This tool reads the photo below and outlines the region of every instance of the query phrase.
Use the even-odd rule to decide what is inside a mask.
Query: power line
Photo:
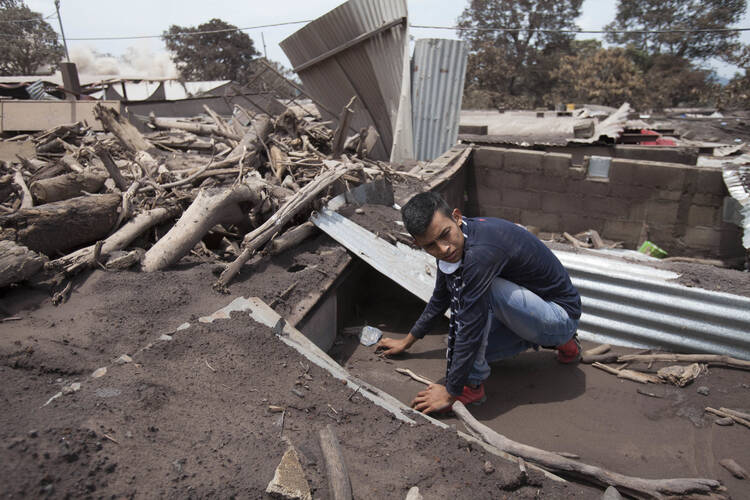
[[[296,21],[254,26],[250,27],[236,28],[229,28],[213,30],[190,32],[180,32],[172,34],[168,34],[168,36],[189,36],[230,32],[239,31],[245,31],[271,27],[308,23],[312,20],[304,20],[302,21]],[[103,37],[68,38],[68,40],[75,41],[119,40],[138,39],[160,38],[164,35],[142,35],[138,36],[125,36]]]
[[[44,20],[49,19],[55,16],[55,13],[52,13],[52,14],[42,17],[40,13],[40,16],[36,18],[22,19],[0,20],[0,23],[18,23],[33,22],[37,22],[41,20]]]
[[[518,28],[490,28],[420,25],[410,24],[410,28],[462,31],[507,32],[528,32],[572,34],[669,34],[740,32],[750,31],[750,27],[730,28],[698,29],[639,30],[593,30]],[[294,21],[237,28],[230,28],[190,32],[181,32],[169,34],[169,36],[183,37],[210,34],[214,34],[239,31],[243,31],[307,23],[311,22],[311,20]],[[66,38],[71,41],[100,41],[123,40],[151,39],[162,38],[163,34],[157,35],[142,35],[99,37],[84,37]],[[0,38],[9,39],[19,39],[24,38],[14,35],[0,33]]]

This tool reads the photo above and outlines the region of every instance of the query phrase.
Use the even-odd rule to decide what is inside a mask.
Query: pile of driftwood
[[[113,109],[97,106],[96,115],[106,132],[94,133],[83,123],[62,126],[31,136],[18,136],[9,140],[33,142],[37,156],[0,164],[0,287],[26,280],[51,280],[64,291],[57,299],[62,301],[70,287],[69,277],[86,268],[123,269],[137,266],[148,272],[167,268],[188,254],[229,264],[215,286],[222,291],[249,258],[271,244],[278,251],[299,242],[313,230],[306,220],[326,199],[353,184],[399,175],[386,164],[366,159],[378,139],[373,128],[347,138],[349,110],[345,109],[336,131],[317,119],[289,109],[279,116],[241,114],[227,121],[206,107],[207,117],[186,120],[147,117],[153,133],[141,134],[126,118]]]

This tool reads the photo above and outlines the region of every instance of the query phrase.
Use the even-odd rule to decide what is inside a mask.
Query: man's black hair
[[[401,212],[403,222],[408,232],[413,236],[420,236],[424,234],[429,226],[436,211],[440,211],[449,218],[452,214],[449,206],[445,200],[440,194],[432,192],[423,192],[414,196],[402,207]]]

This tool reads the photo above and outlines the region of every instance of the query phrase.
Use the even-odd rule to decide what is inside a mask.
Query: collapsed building
[[[717,292],[708,269],[744,266],[747,253],[748,180],[741,145],[678,142],[677,131],[637,122],[629,108],[541,112],[459,112],[466,53],[460,41],[418,40],[410,58],[405,1],[352,0],[301,29],[282,43],[302,81],[305,102],[218,88],[226,107],[217,108],[218,95],[170,100],[169,85],[161,83],[142,100],[95,102],[85,122],[58,124],[39,133],[15,134],[3,141],[0,226],[3,246],[3,368],[16,385],[33,388],[32,395],[6,394],[5,399],[21,402],[11,415],[18,422],[33,407],[42,423],[60,417],[66,425],[26,430],[8,421],[8,453],[39,484],[14,480],[15,494],[34,489],[144,494],[143,487],[112,471],[123,468],[141,475],[161,494],[240,494],[266,487],[274,495],[296,488],[297,498],[349,489],[363,496],[403,496],[415,485],[428,494],[466,497],[542,487],[549,497],[601,495],[564,482],[571,477],[638,497],[721,493],[716,479],[645,480],[640,477],[718,476],[713,455],[697,462],[682,458],[699,451],[658,440],[666,430],[648,425],[668,413],[675,432],[689,432],[700,442],[714,423],[688,383],[712,384],[716,414],[737,424],[715,439],[716,448],[742,462],[748,458],[739,438],[745,396],[750,302],[745,276],[736,269]],[[572,453],[529,449],[496,433],[516,431],[493,412],[481,414],[484,428],[457,408],[470,435],[449,431],[444,420],[426,419],[409,408],[401,370],[417,369],[438,378],[443,336],[435,335],[420,356],[393,361],[376,357],[359,344],[358,333],[368,323],[405,334],[390,322],[428,301],[436,276],[435,262],[416,249],[399,223],[398,207],[421,190],[435,190],[468,215],[498,216],[525,226],[552,247],[582,294],[581,337],[619,352],[592,354],[601,366],[535,378],[543,358],[523,358],[514,366],[534,384],[548,384],[567,395],[539,400],[571,418],[548,424],[556,429],[575,428],[584,413],[612,405],[624,413],[637,407],[627,433],[607,424],[593,432],[628,452],[607,454],[598,438],[587,450],[598,464],[622,466],[628,477],[571,458]],[[80,459],[94,479],[81,486],[55,473]],[[552,447],[558,443],[540,429],[533,403],[520,427]],[[123,80],[108,83],[102,96],[134,97],[136,88]],[[51,467],[44,465],[44,447],[56,439],[69,443]],[[709,280],[687,287],[679,269],[699,269]],[[29,310],[27,292],[49,289],[40,311]],[[672,261],[635,251],[647,240],[661,248]],[[416,467],[417,473],[383,477],[398,459],[403,468]],[[175,456],[141,455],[134,448],[153,449],[156,442]],[[622,380],[659,389],[623,392]],[[737,477],[721,476],[732,492],[745,490]],[[668,457],[646,448],[646,439],[675,453]],[[173,490],[159,484],[152,469],[171,477]],[[215,477],[231,466],[236,470],[222,486]],[[589,435],[584,431],[563,442],[564,448]],[[336,435],[316,430],[335,422]],[[113,468],[100,452],[120,458]],[[466,484],[445,477],[467,473]],[[648,455],[656,470],[639,467]],[[534,400],[517,395],[517,408]],[[74,326],[74,315],[91,330]],[[612,372],[618,383],[602,380]],[[38,368],[40,377],[24,378]]]

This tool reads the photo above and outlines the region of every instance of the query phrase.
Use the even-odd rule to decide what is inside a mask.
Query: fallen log
[[[724,408],[717,410],[710,407],[706,407],[705,411],[709,412],[721,417],[725,417],[730,418],[734,421],[746,427],[750,428],[750,421],[738,416],[733,412],[729,412]]]
[[[724,355],[710,354],[644,354],[622,355],[618,357],[617,362],[677,362],[700,363],[705,363],[711,366],[723,366],[746,370],[750,370],[750,361],[739,359]]]
[[[160,207],[140,213],[126,223],[114,233],[104,240],[100,250],[100,256],[106,256],[114,252],[125,248],[149,228],[177,217],[181,211],[176,205],[166,207]],[[64,270],[70,274],[92,260],[96,245],[91,245],[49,262],[46,267],[55,270]]]
[[[337,500],[352,500],[352,489],[350,479],[342,452],[337,438],[331,425],[330,424],[319,431],[319,440],[326,466],[330,493],[330,498]]]
[[[133,153],[140,151],[144,151],[150,153],[156,153],[157,150],[154,145],[147,141],[137,129],[125,118],[115,110],[98,104],[94,107],[94,114],[100,121],[104,129],[113,134],[122,145],[128,150]]]
[[[156,117],[152,112],[149,116],[149,124],[155,128],[165,130],[174,129],[183,130],[198,135],[209,136],[216,135],[224,137],[232,140],[239,141],[243,138],[235,134],[221,128],[217,125],[204,124],[196,122],[183,120],[172,118],[166,118]]]
[[[615,375],[620,378],[644,384],[651,383],[661,383],[659,377],[629,369],[616,369],[595,361],[592,366]]]
[[[32,251],[25,247],[9,240],[0,240],[0,288],[28,279],[41,269],[47,260],[45,256]]]
[[[284,176],[284,172],[286,171],[288,159],[287,155],[276,145],[272,145],[269,150],[269,160],[271,164],[272,169],[276,177],[279,181],[283,180]]]
[[[729,471],[734,476],[739,479],[746,479],[748,476],[748,474],[734,459],[728,458],[719,461],[719,464]]]
[[[142,264],[142,269],[147,272],[159,271],[175,263],[192,249],[211,228],[218,224],[235,221],[245,216],[238,206],[239,203],[248,203],[254,206],[259,206],[268,196],[265,192],[265,182],[252,180],[247,183],[234,185],[228,188],[218,188],[202,189],[194,201],[183,214],[172,229],[155,244],[145,255]]]
[[[110,153],[105,147],[99,145],[96,149],[96,154],[113,180],[118,189],[124,192],[128,189],[130,183],[125,179]]]
[[[270,247],[270,255],[278,255],[298,245],[303,241],[317,232],[317,228],[313,223],[308,221],[300,225],[288,230],[283,234],[272,240]]]
[[[452,407],[453,413],[472,431],[479,435],[487,443],[503,451],[532,462],[553,472],[578,478],[602,487],[614,486],[620,491],[636,498],[657,499],[666,496],[685,496],[697,493],[709,494],[720,490],[721,484],[718,480],[699,478],[650,479],[628,476],[583,463],[579,461],[563,457],[558,454],[513,441],[477,421],[460,401],[455,401]]]
[[[220,276],[218,281],[214,284],[214,288],[221,291],[225,291],[226,287],[231,280],[258,249],[279,233],[288,222],[306,207],[325,189],[335,182],[343,175],[357,168],[354,164],[325,161],[326,170],[321,170],[314,180],[310,182],[288,199],[280,209],[262,225],[247,235],[243,241],[243,251],[234,261],[227,266]]]
[[[332,154],[333,158],[337,158],[343,151],[346,138],[346,133],[348,129],[351,118],[354,114],[352,107],[356,100],[356,96],[353,96],[345,107],[343,108],[339,117],[339,123],[337,128],[335,131],[332,146]]]
[[[19,188],[22,195],[21,208],[29,208],[33,207],[33,199],[32,195],[27,186],[20,171],[16,171],[13,178],[14,182]]]
[[[248,127],[248,131],[242,138],[236,147],[229,153],[225,159],[214,164],[214,168],[222,168],[227,166],[234,165],[243,158],[264,148],[265,142],[273,129],[273,122],[271,118],[266,115],[260,114],[255,117]]]
[[[108,177],[107,173],[99,172],[85,172],[79,173],[73,172],[71,173],[36,181],[30,187],[31,193],[36,201],[41,204],[64,200],[80,196],[85,193],[97,193],[103,186],[105,181]]]
[[[720,410],[733,416],[734,416],[750,421],[750,413],[743,412],[729,408],[721,407]]]
[[[14,213],[0,216],[0,239],[11,239],[35,251],[51,256],[98,240],[107,236],[116,222],[121,199],[120,194],[102,194],[79,197],[47,204],[32,208],[18,210]]]
[[[583,352],[583,356],[594,356],[603,354],[608,353],[611,349],[611,344],[601,344],[593,348],[587,350]]]

